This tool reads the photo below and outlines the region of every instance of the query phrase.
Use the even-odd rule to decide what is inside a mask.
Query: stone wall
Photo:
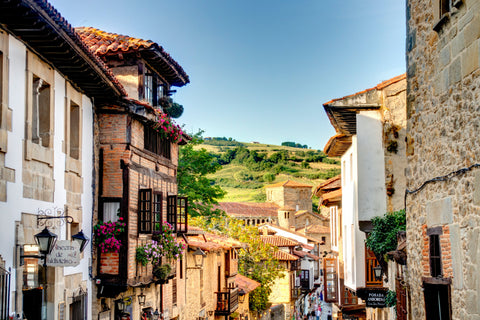
[[[407,189],[414,190],[434,177],[443,176],[480,162],[480,143],[477,137],[479,132],[480,102],[479,88],[480,84],[479,56],[480,34],[480,0],[451,1],[459,6],[452,9],[441,22],[433,7],[439,1],[423,0],[407,0],[407,146],[408,166],[406,170]],[[448,177],[443,181],[433,182],[407,197],[408,280],[412,305],[412,319],[425,319],[425,310],[422,286],[422,277],[425,273],[424,228],[430,224],[449,230],[449,236],[444,238],[442,244],[442,265],[447,266],[451,257],[451,273],[445,269],[445,277],[452,278],[451,293],[452,319],[477,319],[480,312],[480,248],[478,244],[480,229],[480,204],[474,200],[480,189],[479,169],[473,168]]]

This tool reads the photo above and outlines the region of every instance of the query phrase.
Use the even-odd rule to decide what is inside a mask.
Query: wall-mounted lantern
[[[81,231],[76,234],[72,236],[72,240],[73,240],[79,244],[80,252],[80,253],[83,252],[89,240],[84,234],[82,229]]]
[[[55,244],[57,239],[57,235],[51,232],[45,227],[42,231],[34,236],[36,241],[39,246],[39,250],[42,255],[44,255],[44,265],[46,265],[46,255],[50,253],[52,250]]]
[[[374,275],[376,280],[379,281],[382,279],[383,271],[381,266],[379,265],[375,266],[377,267],[373,267]]]
[[[141,288],[141,292],[140,295],[137,296],[139,305],[141,306],[145,305],[146,296],[145,296],[143,292],[143,288]]]

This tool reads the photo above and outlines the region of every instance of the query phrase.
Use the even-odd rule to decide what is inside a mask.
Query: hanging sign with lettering
[[[385,308],[386,304],[385,300],[387,292],[385,289],[381,289],[377,290],[373,289],[368,290],[367,288],[366,293],[366,307],[377,308]]]
[[[79,245],[75,241],[65,240],[58,240],[50,254],[47,257],[47,266],[56,267],[74,267],[80,264],[80,254]]]

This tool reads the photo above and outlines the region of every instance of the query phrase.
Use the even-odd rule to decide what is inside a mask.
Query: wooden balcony
[[[227,316],[236,311],[238,307],[239,301],[238,302],[239,288],[231,289],[225,292],[216,292],[217,298],[217,302],[216,306],[215,315],[222,316]]]

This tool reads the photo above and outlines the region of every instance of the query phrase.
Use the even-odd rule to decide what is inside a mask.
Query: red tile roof
[[[261,285],[260,283],[243,275],[239,274],[238,273],[235,277],[235,281],[239,288],[240,289],[241,289],[246,293],[248,293],[254,290]]]
[[[79,27],[74,29],[89,48],[99,56],[104,56],[110,54],[114,54],[130,52],[135,52],[156,53],[152,57],[151,53],[146,60],[152,59],[150,64],[156,64],[160,65],[162,69],[167,69],[170,77],[170,84],[178,86],[182,86],[189,83],[189,78],[181,66],[158,44],[150,40],[145,40],[124,35],[106,32],[92,27]],[[159,57],[163,61],[155,61]],[[166,76],[164,73],[162,76]]]
[[[300,257],[308,257],[317,261],[321,258],[317,256],[305,251],[296,251],[295,249],[294,254]]]
[[[235,202],[219,202],[218,208],[224,211],[229,215],[234,216],[241,216],[264,217],[277,217],[278,213],[279,207],[278,205],[271,203],[257,203]]]
[[[273,256],[276,260],[287,261],[295,261],[299,259],[297,256],[296,256],[280,250],[278,250],[274,252]]]
[[[278,183],[265,186],[265,188],[286,187],[295,188],[310,188],[313,186],[306,184],[302,183],[291,180],[287,180],[287,181],[280,182]]]
[[[270,223],[265,223],[257,226],[257,228],[261,230],[263,229],[271,230],[272,230],[274,233],[276,228],[277,229],[300,236],[306,239],[311,242],[318,243],[322,242],[321,241],[312,237],[306,235],[297,231],[292,231],[291,229],[287,229],[279,226],[278,225],[274,225]]]
[[[326,226],[318,225],[311,225],[307,227],[307,232],[310,233],[327,234],[331,233],[330,232],[330,228]]]
[[[300,244],[296,241],[285,237],[274,235],[261,235],[261,240],[265,243],[278,247],[293,247],[298,245]]]

